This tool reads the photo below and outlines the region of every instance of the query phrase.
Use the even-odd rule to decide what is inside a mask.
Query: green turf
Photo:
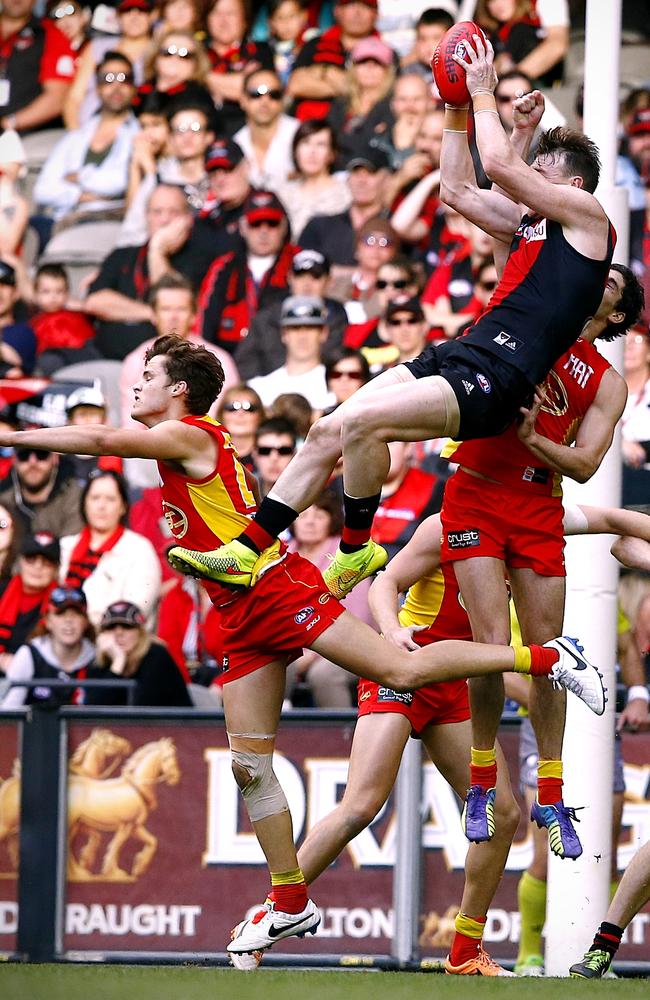
[[[0,997],[4,1000],[223,1000],[355,1000],[456,1000],[478,996],[482,998],[511,997],[520,1000],[561,1000],[565,997],[611,996],[615,990],[616,1000],[648,996],[648,980],[631,979],[593,983],[577,980],[451,978],[436,974],[375,972],[261,970],[251,974],[205,967],[148,967],[96,965],[0,965]]]

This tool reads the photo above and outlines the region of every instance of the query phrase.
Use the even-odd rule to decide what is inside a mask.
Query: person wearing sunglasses
[[[254,465],[253,451],[258,427],[265,417],[265,412],[260,397],[252,388],[240,383],[224,389],[220,397],[216,414],[217,418],[227,429],[240,460],[245,467],[253,471]]]
[[[241,105],[246,114],[246,123],[232,137],[243,151],[248,164],[251,184],[255,187],[276,189],[286,181],[293,168],[292,148],[294,139],[300,124],[297,120],[284,113],[284,89],[280,79],[275,72],[257,68],[244,76]]]
[[[85,679],[95,660],[94,631],[88,620],[84,593],[76,588],[58,587],[48,591],[43,618],[30,641],[17,648],[6,676],[12,682],[37,680],[43,684],[33,688],[11,687],[2,701],[2,708],[19,707],[26,704],[47,705],[51,707],[80,702],[84,699],[79,688],[48,688],[48,680],[64,680]]]
[[[332,274],[329,285],[329,293],[344,304],[349,324],[361,324],[379,314],[380,306],[375,297],[376,285],[379,269],[390,261],[400,249],[399,239],[388,220],[378,216],[367,220],[358,230],[355,243],[355,266],[348,266],[335,264],[332,269]]]
[[[280,474],[287,466],[296,452],[297,433],[293,424],[284,417],[274,417],[263,421],[257,429],[255,436],[255,445],[253,451],[254,469],[258,479],[261,497],[266,496],[272,488]]]
[[[395,297],[402,296],[412,297],[420,293],[420,280],[413,263],[401,253],[397,253],[390,261],[381,265],[377,272],[374,295],[377,305],[377,313],[374,317],[359,324],[353,323],[348,325],[344,337],[344,342],[347,347],[367,352],[374,352],[391,345],[391,338],[385,326],[384,318],[389,305]],[[383,364],[382,359],[373,353],[373,363]]]
[[[322,299],[327,310],[328,337],[322,348],[323,361],[339,351],[347,323],[347,316],[341,303],[327,294],[330,272],[329,260],[319,250],[301,250],[293,258],[288,276],[288,290],[291,295],[315,297]],[[286,350],[281,331],[281,301],[275,301],[255,315],[248,335],[238,346],[235,353],[235,360],[243,378],[248,379],[261,375],[266,375],[280,367],[286,359]]]
[[[344,346],[326,365],[326,381],[329,389],[335,397],[334,407],[344,402],[363,385],[370,381],[371,375],[369,366],[365,357],[361,352]]]
[[[0,503],[8,509],[13,519],[18,546],[26,535],[47,532],[57,537],[61,534],[77,532],[82,527],[78,507],[82,487],[76,480],[73,467],[68,460],[49,450],[24,446],[15,449],[13,465],[9,476],[0,485]]]
[[[118,35],[99,34],[92,37],[79,58],[74,80],[66,98],[64,109],[64,120],[67,128],[71,130],[83,127],[96,112],[98,103],[97,69],[109,51],[117,52],[129,60],[133,69],[134,81],[138,88],[144,81],[144,61],[151,47],[151,31],[154,21],[154,10],[152,0],[121,0],[117,7]]]
[[[255,314],[269,305],[284,298],[288,290],[288,275],[296,249],[288,240],[288,224],[283,205],[272,191],[252,189],[245,203],[239,225],[239,230],[242,238],[237,249],[220,255],[209,268],[199,289],[197,329],[204,338],[217,344],[232,354],[247,335]]]
[[[83,219],[123,216],[133,138],[140,129],[131,108],[135,92],[133,68],[129,60],[118,52],[109,51],[97,67],[96,79],[99,102],[99,112],[77,130],[66,133],[49,155],[36,181],[34,195],[39,211],[58,223],[68,226]]]

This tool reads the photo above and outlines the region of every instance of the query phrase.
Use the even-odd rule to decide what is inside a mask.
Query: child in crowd
[[[92,343],[95,335],[94,327],[88,318],[81,310],[81,306],[69,298],[69,281],[64,266],[57,264],[43,264],[37,271],[34,289],[34,301],[38,311],[31,321],[37,340],[38,367],[43,374],[50,375],[65,365],[83,361],[96,360],[102,357]]]

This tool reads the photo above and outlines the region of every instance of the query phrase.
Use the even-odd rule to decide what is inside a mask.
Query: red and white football
[[[452,58],[455,54],[463,57],[465,53],[465,42],[474,48],[473,35],[478,34],[484,39],[484,34],[480,27],[473,21],[462,21],[452,26],[445,34],[436,48],[431,61],[431,66],[435,82],[441,97],[445,102],[454,105],[460,105],[468,103],[470,99],[465,80],[465,70]]]

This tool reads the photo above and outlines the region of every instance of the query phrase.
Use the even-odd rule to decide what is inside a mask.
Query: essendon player
[[[236,577],[247,586],[251,581],[251,567],[257,555],[308,505],[323,487],[343,445],[346,519],[340,549],[324,576],[331,593],[343,597],[356,582],[383,566],[387,556],[370,538],[371,523],[388,469],[389,440],[423,440],[447,435],[465,440],[499,434],[517,417],[520,406],[533,397],[534,388],[577,337],[584,324],[599,308],[613,252],[614,236],[610,221],[593,195],[599,176],[598,150],[587,137],[568,129],[555,129],[541,138],[539,153],[531,168],[522,160],[543,112],[543,97],[537,90],[519,102],[517,124],[509,141],[500,122],[493,93],[497,81],[490,45],[486,52],[479,38],[464,65],[474,108],[476,136],[484,168],[503,191],[479,191],[467,142],[467,109],[447,109],[441,156],[441,198],[510,248],[500,281],[485,312],[463,337],[438,347],[429,346],[416,360],[395,367],[361,389],[332,414],[314,425],[305,444],[266,498],[251,526],[233,544],[201,556],[180,548],[172,550],[179,568],[184,564],[213,580]],[[520,202],[528,206],[522,217]]]
[[[451,640],[400,654],[367,625],[346,611],[329,593],[317,568],[295,553],[287,553],[279,542],[256,563],[256,587],[237,591],[215,583],[206,588],[220,613],[224,652],[223,699],[234,772],[256,834],[269,865],[273,894],[251,919],[238,924],[227,950],[235,956],[266,948],[283,938],[314,931],[320,920],[319,910],[307,896],[305,881],[297,861],[287,801],[273,769],[273,750],[284,695],[286,663],[305,646],[356,674],[397,690],[489,672],[515,671],[546,676],[570,689],[600,715],[604,710],[604,691],[598,671],[582,659],[576,646],[564,637],[543,647],[516,649]],[[172,335],[158,338],[145,354],[145,368],[134,389],[133,417],[145,427],[122,429],[77,425],[0,434],[0,446],[27,446],[84,454],[157,459],[164,505],[170,527],[179,541],[186,538],[208,549],[228,541],[245,526],[257,507],[254,492],[224,427],[205,415],[224,384],[220,362],[204,348]]]
[[[563,621],[565,586],[562,491],[562,475],[584,483],[596,472],[609,448],[628,393],[623,379],[596,350],[594,341],[621,337],[636,320],[643,306],[643,291],[632,271],[621,265],[612,265],[600,307],[570,349],[556,362],[521,424],[494,438],[465,442],[444,451],[460,468],[447,484],[442,509],[444,563],[452,563],[477,642],[510,642],[510,621],[504,567],[507,571],[525,641],[543,642],[545,634],[554,635],[554,624]],[[548,828],[551,848],[557,856],[576,858],[583,852],[572,822],[572,810],[562,804],[562,745],[566,705],[563,696],[531,685],[530,716],[539,743],[538,798],[532,809],[532,820]],[[503,705],[503,685],[479,679],[469,684],[474,738],[471,754],[471,780],[462,821],[468,839],[478,842],[489,839],[494,828],[491,813],[496,765],[494,743]]]

